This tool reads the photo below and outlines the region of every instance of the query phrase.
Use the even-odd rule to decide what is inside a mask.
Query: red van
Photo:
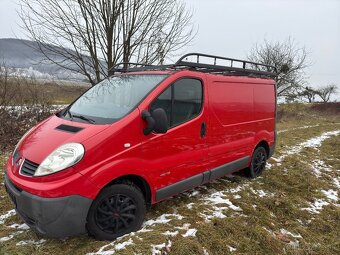
[[[183,56],[176,64],[164,66],[132,65],[124,62],[124,69],[117,65],[113,71],[117,73],[91,88],[65,109],[38,124],[25,134],[17,145],[6,166],[5,185],[10,198],[14,203],[18,214],[33,230],[51,237],[61,238],[87,232],[98,239],[111,240],[140,228],[147,208],[156,203],[187,190],[242,169],[248,169],[251,178],[259,176],[265,168],[266,160],[274,153],[275,141],[276,93],[273,67],[240,60],[194,53]]]

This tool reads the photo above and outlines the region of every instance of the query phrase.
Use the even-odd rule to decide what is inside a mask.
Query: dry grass
[[[47,81],[31,79],[17,78],[0,76],[0,91],[1,99],[5,98],[4,97],[4,93],[6,93],[7,98],[10,96],[10,103],[14,105],[34,104],[38,103],[39,104],[41,103],[59,105],[68,104],[70,103],[89,88],[89,85],[85,83],[68,82],[58,81]],[[0,105],[4,105],[4,102],[0,101]],[[6,92],[4,90],[6,84]]]
[[[339,194],[340,190],[335,180],[340,181],[340,136],[333,135],[323,141],[320,147],[297,146],[312,138],[318,137],[326,132],[340,130],[340,115],[319,114],[306,105],[287,105],[282,108],[283,113],[278,124],[279,138],[276,153],[270,161],[271,167],[257,180],[249,180],[241,176],[227,177],[155,205],[147,215],[147,219],[155,222],[148,221],[143,231],[131,234],[113,242],[101,242],[85,236],[60,240],[47,239],[42,245],[34,244],[18,245],[18,242],[25,240],[38,241],[44,238],[29,230],[24,230],[8,241],[0,242],[0,254],[83,254],[96,252],[101,248],[109,254],[151,254],[153,246],[163,244],[162,254],[326,254],[340,254],[339,234],[340,230],[340,212],[339,201],[328,198],[323,191],[333,190]],[[7,237],[19,231],[8,227],[15,223],[22,223],[16,216],[10,216],[0,227],[0,237]],[[0,190],[0,215],[3,215],[12,208],[3,187]],[[328,203],[315,213],[302,209],[319,200]],[[119,250],[119,245],[130,241],[134,243]],[[3,154],[0,158],[0,165],[3,166],[7,155]],[[184,237],[191,230],[197,230],[193,236]],[[221,203],[212,203],[214,198],[223,199]],[[156,223],[163,218],[168,219],[168,223]],[[297,153],[289,154],[294,148],[300,148]]]

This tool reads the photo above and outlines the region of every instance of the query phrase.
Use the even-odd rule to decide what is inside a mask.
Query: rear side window
[[[155,99],[153,103],[151,104],[150,111],[152,111],[158,108],[163,108],[167,114],[170,128],[183,123],[194,118],[200,114],[202,108],[203,96],[203,87],[201,81],[196,79],[186,78],[177,81],[166,89],[159,97]]]

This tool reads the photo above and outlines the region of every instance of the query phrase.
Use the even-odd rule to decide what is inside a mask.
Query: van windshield
[[[63,115],[73,120],[82,122],[84,121],[99,124],[110,124],[125,116],[135,108],[147,94],[151,92],[155,87],[167,77],[167,75],[145,74],[143,75],[126,75],[111,77],[102,81],[87,91],[71,105]]]

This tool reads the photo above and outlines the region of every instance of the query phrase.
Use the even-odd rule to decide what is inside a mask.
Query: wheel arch
[[[118,177],[114,179],[103,187],[102,189],[107,188],[105,187],[111,186],[115,184],[122,184],[135,185],[142,193],[145,199],[146,204],[147,208],[150,208],[152,203],[152,193],[151,188],[148,182],[141,176],[134,174],[126,174],[128,175],[123,175]]]
[[[253,152],[259,147],[264,147],[266,151],[267,156],[267,160],[268,158],[270,153],[270,149],[269,144],[266,140],[262,140],[258,142],[255,147],[253,151]]]

